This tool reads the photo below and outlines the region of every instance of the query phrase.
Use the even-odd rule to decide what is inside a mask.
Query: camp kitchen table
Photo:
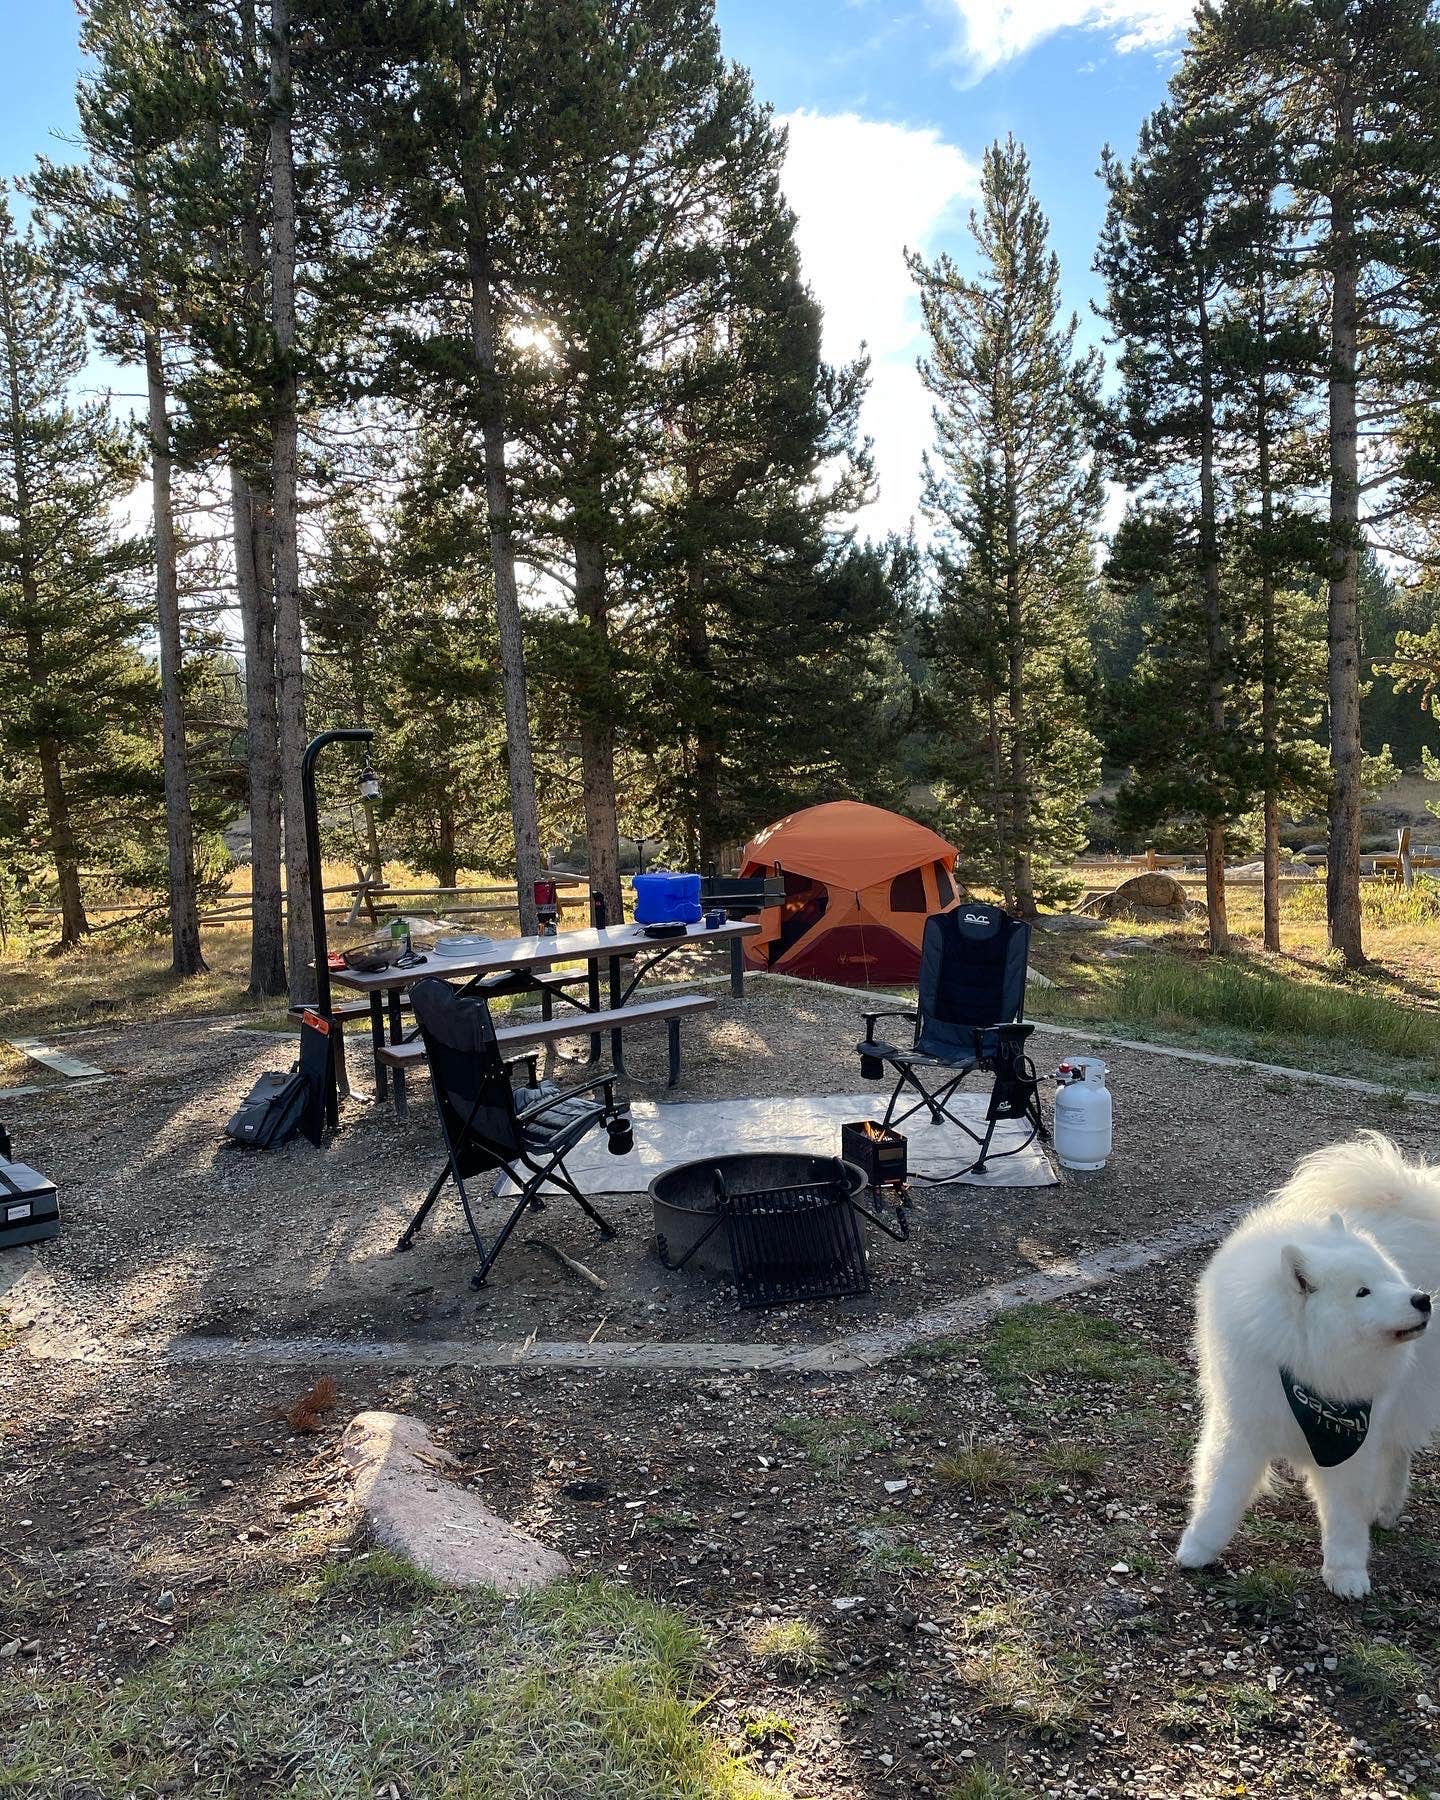
[[[578,1008],[577,1027],[586,1012],[623,1008],[642,979],[678,950],[698,943],[729,942],[731,954],[731,990],[737,997],[743,994],[742,940],[760,931],[758,920],[732,920],[713,928],[700,922],[687,926],[684,935],[659,939],[646,936],[644,928],[634,923],[512,939],[497,939],[476,953],[448,955],[431,949],[422,965],[405,969],[390,968],[370,973],[341,968],[331,971],[331,983],[369,997],[377,1100],[388,1092],[388,1072],[380,1056],[386,1045],[387,1012],[390,1044],[403,1042],[402,997],[413,981],[427,977],[466,978],[459,992],[466,992],[485,975],[547,971],[559,963],[585,961],[585,1000],[558,994]],[[618,1071],[623,1072],[622,1032],[611,1031],[612,1058]],[[601,964],[609,964],[609,1001],[601,1004]],[[592,1038],[591,1061],[599,1059],[599,1041]],[[627,982],[622,964],[633,961],[635,966]],[[397,1100],[403,1075],[396,1070]]]

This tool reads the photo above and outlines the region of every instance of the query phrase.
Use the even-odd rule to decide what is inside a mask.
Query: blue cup
[[[723,908],[713,908],[704,914],[704,924],[709,929],[717,929],[727,923],[727,914]]]

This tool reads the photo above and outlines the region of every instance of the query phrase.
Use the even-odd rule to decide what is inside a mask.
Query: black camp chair
[[[1030,927],[997,907],[967,901],[950,911],[929,917],[923,934],[917,1010],[865,1011],[866,1037],[858,1046],[863,1077],[881,1080],[888,1067],[896,1072],[896,1084],[885,1113],[884,1126],[897,1127],[924,1107],[935,1122],[949,1121],[980,1147],[976,1161],[946,1178],[985,1170],[997,1122],[1003,1119],[1028,1119],[1032,1129],[1022,1142],[993,1154],[994,1158],[1016,1154],[1045,1133],[1038,1102],[1038,1083],[1024,1044],[1035,1027],[1022,1023]],[[950,1110],[950,1102],[967,1076],[977,1070],[995,1076],[982,1135]],[[897,1017],[914,1022],[913,1044],[901,1049],[875,1037],[876,1020]],[[903,1112],[896,1110],[907,1091],[917,1097]]]
[[[562,1188],[609,1239],[615,1231],[579,1190],[564,1168],[564,1158],[596,1125],[605,1124],[612,1154],[624,1154],[634,1147],[628,1106],[613,1099],[614,1076],[565,1089],[550,1081],[516,1089],[498,1045],[484,992],[459,995],[438,977],[413,983],[409,993],[426,1055],[448,1160],[396,1247],[407,1251],[448,1179],[453,1178],[481,1265],[471,1284],[480,1287],[526,1209],[543,1210],[540,1189],[548,1182]],[[493,1170],[503,1171],[518,1188],[518,1199],[490,1246],[477,1226],[465,1179]],[[599,1090],[602,1100],[586,1099]]]

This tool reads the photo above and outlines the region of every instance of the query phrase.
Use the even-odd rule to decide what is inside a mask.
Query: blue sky
[[[791,127],[786,182],[810,279],[826,310],[826,355],[847,358],[867,339],[875,368],[865,423],[875,440],[882,494],[863,523],[868,530],[902,529],[917,505],[920,456],[928,439],[927,406],[912,364],[923,346],[902,253],[905,246],[967,254],[966,222],[983,148],[1012,131],[1031,152],[1036,190],[1051,220],[1068,300],[1093,339],[1088,303],[1098,292],[1089,266],[1103,211],[1103,192],[1094,174],[1105,142],[1128,153],[1141,119],[1160,102],[1191,0],[716,0],[725,51],[752,70],[757,91]],[[74,15],[66,0],[0,0],[5,56],[0,65],[0,175],[21,176],[40,152],[58,153],[53,133],[74,133],[73,87],[78,58]]]

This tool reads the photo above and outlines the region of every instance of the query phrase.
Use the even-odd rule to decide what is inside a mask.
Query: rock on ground
[[[403,1557],[444,1586],[459,1588],[494,1587],[510,1595],[547,1584],[569,1573],[568,1560],[496,1516],[479,1498],[454,1482],[460,1463],[434,1442],[420,1418],[381,1410],[358,1413],[343,1433],[342,1452],[351,1474],[355,1500],[376,1543]]]
[[[1124,881],[1113,891],[1092,901],[1087,909],[1101,918],[1127,918],[1135,920],[1184,920],[1189,910],[1185,889],[1175,877],[1164,872],[1147,870]]]

